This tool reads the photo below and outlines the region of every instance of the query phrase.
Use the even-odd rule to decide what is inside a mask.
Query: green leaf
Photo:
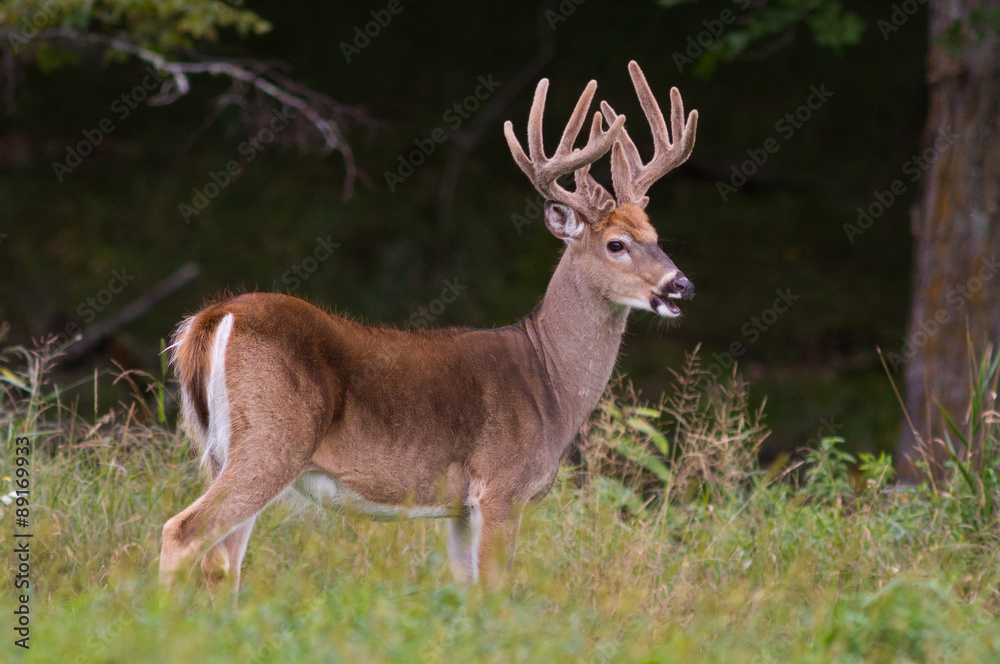
[[[39,70],[46,74],[57,70],[66,65],[75,65],[78,60],[76,54],[64,50],[58,49],[50,45],[43,45],[36,49],[35,54],[35,63]]]
[[[827,2],[811,13],[807,21],[815,41],[820,46],[830,48],[838,53],[842,52],[846,47],[855,45],[859,42],[864,29],[864,23],[855,13],[844,10],[839,3]]]
[[[669,450],[669,443],[660,431],[655,428],[651,423],[646,420],[636,417],[630,417],[626,422],[627,425],[649,437],[654,443],[662,454],[668,454]]]
[[[657,477],[662,483],[666,484],[670,482],[672,478],[671,474],[666,465],[644,446],[632,440],[623,438],[612,444],[613,448],[629,460],[647,470]]]

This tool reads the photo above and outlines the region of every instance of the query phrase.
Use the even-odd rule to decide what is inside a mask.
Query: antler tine
[[[545,155],[543,142],[542,123],[549,81],[546,77],[538,82],[529,114],[527,137],[530,157],[533,162],[540,158],[544,159]]]
[[[613,212],[615,207],[615,199],[590,174],[590,162],[575,171],[574,176],[576,188],[575,193],[581,194],[588,202],[590,208],[597,211],[600,218],[605,217]],[[595,112],[591,126],[588,144],[595,144],[603,134],[603,118],[601,112]],[[613,124],[617,116],[609,120]]]
[[[671,130],[673,141],[668,133],[664,117],[641,69],[635,61],[630,61],[629,71],[642,108],[650,125],[654,141],[654,157],[637,176],[636,188],[643,193],[658,179],[687,159],[693,147],[698,115],[697,111],[692,111],[689,121],[685,124],[683,104],[679,90],[675,86],[670,90],[671,106]]]
[[[611,121],[608,131],[603,130],[604,119],[599,111],[594,114],[587,144],[582,148],[574,150],[573,145],[584,123],[597,86],[596,81],[590,81],[582,93],[564,130],[555,153],[550,158],[545,154],[542,135],[542,122],[548,84],[548,79],[542,79],[537,86],[529,116],[527,137],[529,150],[527,156],[517,139],[510,121],[505,123],[504,132],[514,160],[531,181],[539,192],[550,199],[574,207],[588,222],[595,223],[613,210],[613,201],[605,190],[602,195],[593,188],[601,186],[589,176],[589,166],[610,150],[623,128],[625,117],[620,115]],[[571,193],[559,185],[556,180],[562,175],[582,169],[583,173],[576,176],[577,189]]]
[[[600,140],[601,136],[605,133],[603,129],[603,122],[605,118],[600,112],[595,111],[595,113],[592,119],[591,126],[588,138],[588,144],[594,143]],[[617,118],[607,119],[612,126]]]
[[[632,191],[634,178],[640,171],[643,165],[637,148],[625,129],[623,128],[612,149],[612,182],[620,205],[631,201],[644,208],[646,203],[642,194],[634,195]],[[619,117],[613,109],[605,100],[601,102],[602,111],[609,121]]]
[[[572,151],[572,147],[586,119],[586,115],[598,86],[595,80],[591,80],[584,89],[565,128],[555,155],[568,154]],[[592,130],[590,138],[594,137]]]
[[[641,69],[635,61],[630,61],[629,72],[641,106],[650,126],[654,145],[654,155],[648,164],[642,164],[641,158],[635,145],[624,129],[620,134],[612,154],[612,172],[616,195],[619,204],[632,203],[644,208],[649,199],[644,195],[651,185],[685,161],[693,150],[697,126],[698,112],[693,109],[685,123],[683,103],[680,93],[676,87],[671,89],[671,127],[669,133],[664,117]],[[602,102],[602,110],[609,119],[614,117],[614,112],[606,102]]]
[[[514,133],[513,126],[511,121],[504,122],[504,133],[515,162],[523,172],[531,179],[532,173],[531,161],[524,151]]]

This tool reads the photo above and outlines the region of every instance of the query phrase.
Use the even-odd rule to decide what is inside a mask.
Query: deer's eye
[[[623,242],[615,240],[608,243],[607,248],[610,252],[615,253],[622,251],[625,248]]]

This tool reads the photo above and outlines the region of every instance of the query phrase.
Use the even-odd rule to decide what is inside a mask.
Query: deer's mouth
[[[678,305],[666,298],[671,296],[662,296],[656,293],[652,293],[650,299],[650,307],[658,314],[664,317],[676,317],[682,313]]]

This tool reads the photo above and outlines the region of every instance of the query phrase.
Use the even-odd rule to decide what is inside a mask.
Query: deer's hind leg
[[[211,595],[214,597],[219,595],[223,588],[228,583],[233,594],[238,591],[242,564],[248,542],[256,520],[256,515],[246,520],[214,546],[208,550],[201,562],[202,573]],[[213,461],[211,465],[211,474],[213,482],[218,479],[220,472],[219,465]]]
[[[310,466],[309,457],[319,438],[322,427],[317,420],[318,410],[293,411],[282,411],[251,391],[252,398],[234,394],[231,420],[236,423],[223,447],[217,445],[211,461],[216,477],[204,495],[164,524],[160,564],[160,581],[169,584],[181,572],[185,572],[207,552],[202,568],[211,589],[216,590],[231,574],[235,590],[238,583],[239,569],[256,516]]]
[[[237,593],[239,587],[242,561],[246,552],[247,544],[255,523],[256,515],[249,518],[209,550],[202,559],[201,566],[203,576],[209,588],[210,594],[214,597],[219,594],[228,583],[233,594]]]
[[[304,469],[304,463],[274,463],[273,459],[247,454],[233,455],[217,479],[203,496],[164,524],[160,562],[160,578],[163,583],[170,584],[180,572],[185,572],[206,552],[212,553],[203,564],[210,587],[218,587],[233,569],[236,577],[256,515],[281,493]],[[276,441],[268,441],[274,447]]]

